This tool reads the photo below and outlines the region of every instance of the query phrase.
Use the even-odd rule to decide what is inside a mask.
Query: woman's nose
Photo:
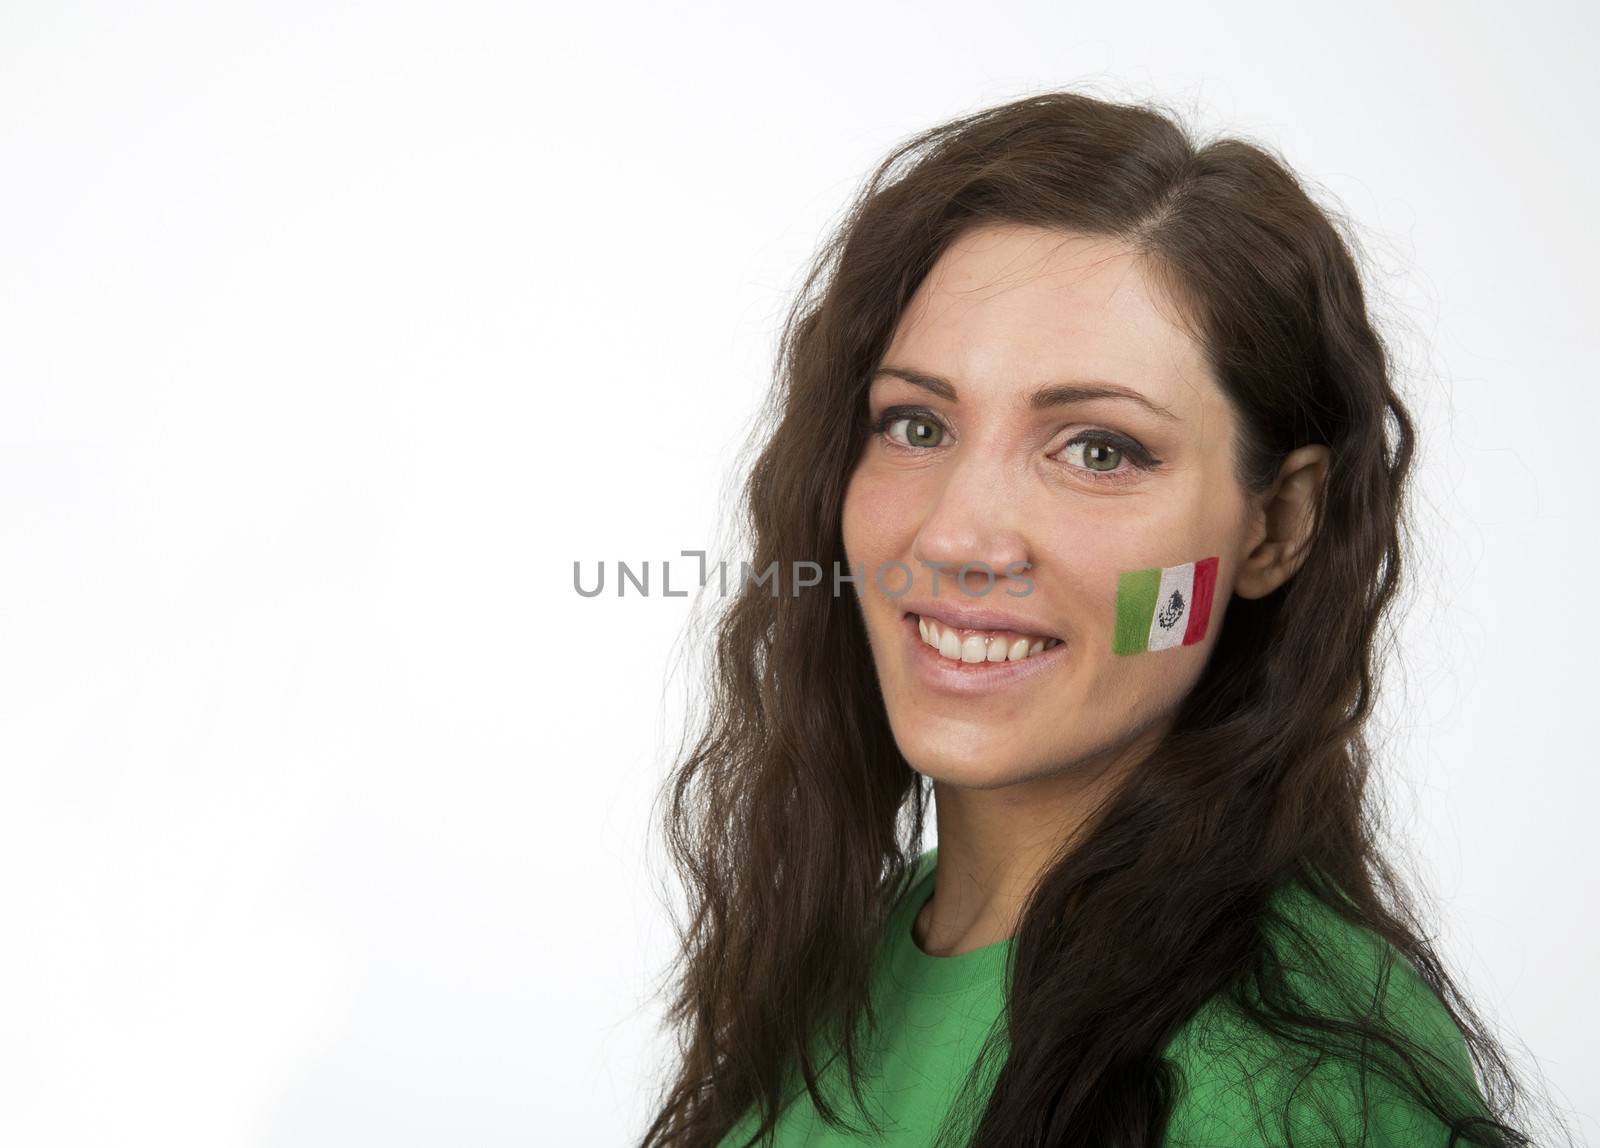
[[[917,566],[917,581],[932,587],[936,570],[940,594],[957,589],[979,595],[1025,570],[1031,559],[1021,518],[1022,501],[1011,485],[992,472],[980,473],[974,468],[956,467],[940,489],[915,538],[911,554]]]

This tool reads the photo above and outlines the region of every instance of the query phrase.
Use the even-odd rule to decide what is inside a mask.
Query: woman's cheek
[[[881,553],[892,556],[907,545],[916,522],[914,515],[915,494],[891,476],[875,475],[862,468],[853,476],[846,490],[843,512],[843,529],[846,545],[855,560],[864,560],[868,554]]]

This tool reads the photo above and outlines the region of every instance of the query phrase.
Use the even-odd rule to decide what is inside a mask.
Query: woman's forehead
[[[1208,389],[1215,390],[1202,349],[1173,317],[1172,306],[1145,272],[1139,257],[1119,241],[1017,228],[1003,231],[994,228],[949,248],[923,281],[900,319],[881,364],[951,380],[959,403],[1029,404],[1042,386],[1073,381],[1100,381],[1131,390],[1180,419],[1198,418]]]

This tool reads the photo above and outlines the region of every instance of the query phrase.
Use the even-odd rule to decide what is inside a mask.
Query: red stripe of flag
[[[1207,629],[1216,579],[1218,556],[1209,556],[1195,563],[1190,608],[1185,634],[1181,644],[1187,645],[1196,643],[1204,637]]]

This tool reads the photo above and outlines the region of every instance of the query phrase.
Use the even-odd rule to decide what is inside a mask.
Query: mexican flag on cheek
[[[1207,630],[1216,579],[1218,556],[1212,556],[1176,566],[1125,572],[1119,575],[1112,651],[1119,655],[1153,651],[1200,642]]]

